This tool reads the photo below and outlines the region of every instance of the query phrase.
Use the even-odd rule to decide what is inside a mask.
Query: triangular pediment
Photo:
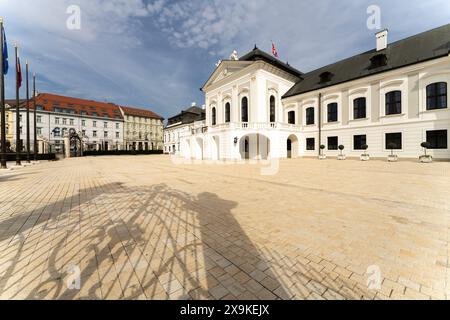
[[[229,77],[233,74],[245,68],[253,63],[248,61],[234,61],[228,60],[226,61],[222,61],[218,67],[214,71],[202,89],[205,89],[212,85]]]

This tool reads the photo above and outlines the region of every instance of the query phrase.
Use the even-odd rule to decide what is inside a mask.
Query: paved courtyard
[[[38,165],[0,174],[0,299],[431,299],[450,299],[449,249],[450,183],[450,163],[435,163],[428,165],[410,162],[395,163],[300,159],[281,161],[279,173],[273,176],[260,175],[260,164],[173,164],[168,156],[125,156],[73,159]]]

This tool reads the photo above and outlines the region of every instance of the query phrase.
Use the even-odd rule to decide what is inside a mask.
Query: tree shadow
[[[0,297],[10,299],[240,299],[288,299],[309,297],[312,291],[339,290],[347,283],[326,277],[322,270],[317,270],[293,258],[289,258],[261,245],[256,245],[245,232],[232,212],[238,203],[220,198],[215,194],[206,192],[196,195],[173,189],[164,184],[147,187],[128,187],[117,183],[113,183],[79,190],[79,194],[52,204],[53,211],[37,210],[41,213],[36,217],[36,210],[21,214],[21,221],[25,221],[21,228],[12,228],[18,217],[13,217],[0,222],[0,229],[7,227],[0,240],[9,243],[0,261],[7,265],[0,281]],[[23,236],[19,250],[11,245],[17,233]],[[357,292],[353,284],[348,284],[353,297],[364,296],[365,292]],[[26,223],[31,217],[36,223]]]

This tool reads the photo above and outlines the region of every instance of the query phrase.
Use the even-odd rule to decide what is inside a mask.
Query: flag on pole
[[[21,70],[20,59],[18,55],[17,58],[17,80],[18,88],[20,88],[22,84],[22,74]]]
[[[8,58],[8,50],[7,45],[6,36],[4,28],[3,29],[3,50],[4,48],[3,57],[3,63],[4,69],[3,69],[5,76],[8,72],[9,67]]]
[[[272,41],[272,51],[273,57],[274,55],[277,59],[278,57],[278,53],[274,43]]]

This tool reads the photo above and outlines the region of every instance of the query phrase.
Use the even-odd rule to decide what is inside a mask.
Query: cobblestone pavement
[[[0,173],[0,298],[5,299],[431,299],[450,299],[449,249],[450,163],[423,164],[408,162],[395,163],[299,159],[281,161],[279,174],[272,176],[261,176],[258,164],[208,164],[176,165],[166,156],[75,158],[40,164],[15,171]]]

